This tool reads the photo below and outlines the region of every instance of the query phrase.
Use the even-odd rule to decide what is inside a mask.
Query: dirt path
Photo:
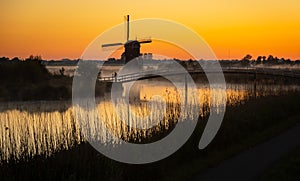
[[[208,171],[196,179],[197,180],[205,181],[209,180],[214,181],[226,181],[228,180],[233,181],[237,180],[244,181],[250,181],[255,180],[270,166],[277,160],[282,156],[290,152],[300,144],[300,124],[297,125],[283,133],[273,138],[267,142],[258,145],[249,150],[242,153],[228,160],[224,161],[214,168]]]

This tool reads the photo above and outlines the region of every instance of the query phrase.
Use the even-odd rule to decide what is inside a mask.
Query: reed
[[[104,144],[118,144],[120,139],[125,141],[137,143],[146,143],[155,141],[160,139],[167,135],[176,125],[179,117],[182,116],[183,121],[197,120],[198,113],[202,118],[208,115],[210,111],[219,111],[225,99],[228,105],[232,106],[242,104],[253,97],[262,97],[268,95],[276,95],[298,90],[297,86],[286,88],[283,86],[271,87],[272,91],[266,88],[258,86],[259,96],[253,94],[253,87],[245,85],[245,87],[237,89],[232,85],[228,85],[226,93],[226,97],[223,97],[222,90],[214,89],[212,90],[208,87],[203,86],[195,90],[189,90],[188,101],[188,105],[183,105],[182,100],[183,96],[178,90],[166,89],[161,96],[161,98],[154,98],[151,104],[146,100],[142,100],[138,98],[131,102],[130,107],[122,98],[117,102],[118,112],[111,101],[103,98],[97,100],[97,105],[95,109],[87,110],[74,106],[72,107],[69,102],[65,101],[17,102],[0,104],[0,162],[7,162],[10,160],[27,160],[36,155],[41,155],[47,157],[62,150],[67,150],[78,144],[87,140],[95,140]],[[75,120],[74,109],[78,109],[80,120]],[[210,97],[213,91],[215,97]],[[128,109],[133,113],[130,116]]]

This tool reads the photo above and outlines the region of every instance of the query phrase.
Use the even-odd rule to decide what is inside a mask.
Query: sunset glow
[[[41,56],[45,59],[59,59],[66,58],[75,59],[80,57],[85,49],[93,39],[106,30],[118,24],[123,23],[123,15],[131,14],[131,19],[154,18],[170,19],[190,27],[207,41],[219,59],[242,59],[246,54],[250,54],[255,58],[259,55],[273,55],[279,57],[289,58],[295,60],[300,58],[300,0],[294,0],[233,0],[223,1],[219,0],[201,1],[189,0],[183,1],[159,0],[147,1],[130,0],[124,1],[82,1],[78,0],[70,1],[47,0],[43,1],[33,0],[14,0],[10,1],[2,1],[0,8],[0,56],[25,58],[32,54]],[[183,58],[177,52],[166,48],[163,52],[171,58]],[[142,52],[155,52],[155,43],[148,45],[142,45]]]

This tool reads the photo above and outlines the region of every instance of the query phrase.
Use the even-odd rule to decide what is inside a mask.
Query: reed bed
[[[188,99],[188,103],[183,105],[183,95],[172,89],[165,89],[160,99],[154,99],[150,105],[148,101],[139,100],[131,102],[130,107],[123,99],[117,100],[118,112],[110,100],[103,99],[97,100],[96,108],[87,110],[77,106],[73,106],[68,102],[61,101],[27,102],[1,103],[0,108],[0,162],[7,162],[11,160],[29,159],[37,155],[41,155],[47,157],[61,150],[67,150],[71,148],[75,145],[87,140],[95,140],[104,144],[120,144],[120,139],[126,141],[138,143],[150,142],[168,134],[176,124],[181,115],[183,121],[197,120],[198,115],[203,117],[214,111],[219,112],[224,105],[224,101],[229,105],[235,105],[242,104],[252,97],[259,96],[276,95],[299,90],[299,86],[289,86],[265,87],[258,85],[255,92],[254,87],[246,85],[237,89],[235,85],[228,85],[225,97],[219,89],[210,90],[209,87],[201,87],[196,90],[189,90]],[[75,108],[79,116],[74,115]],[[129,116],[129,108],[133,114]],[[212,90],[215,96],[211,97]]]

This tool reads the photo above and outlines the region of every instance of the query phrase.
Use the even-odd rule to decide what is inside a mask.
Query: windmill
[[[118,43],[104,44],[103,43],[102,48],[113,46],[117,46],[124,45],[125,50],[122,54],[121,59],[122,60],[126,63],[135,58],[141,56],[140,49],[141,44],[147,43],[151,43],[153,41],[150,39],[132,40],[129,39],[129,15],[127,15],[126,18],[127,25],[126,42],[124,43]]]

